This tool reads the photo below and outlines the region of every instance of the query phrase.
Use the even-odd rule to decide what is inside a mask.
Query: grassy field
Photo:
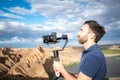
[[[120,50],[114,49],[105,49],[101,51],[105,54],[116,54],[120,53]]]
[[[102,51],[105,55],[106,57],[110,56],[108,57],[113,56],[114,56],[118,55],[116,56],[120,55],[120,50],[116,49],[102,49]],[[79,63],[79,61],[75,61],[77,62],[73,62],[69,64],[65,65],[66,67],[74,65]],[[120,60],[120,57],[115,58],[119,60]]]

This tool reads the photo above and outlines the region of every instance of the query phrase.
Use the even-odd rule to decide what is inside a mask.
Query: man
[[[102,37],[105,33],[105,31],[103,27],[95,21],[89,20],[91,21],[85,21],[84,25],[83,25],[78,34],[78,40],[81,45],[82,43],[85,49],[82,54],[82,56],[80,66],[79,73],[78,75],[74,75],[67,72],[64,67],[61,61],[60,62],[54,61],[53,67],[56,75],[57,76],[58,76],[59,78],[60,74],[64,77],[65,80],[103,80],[105,78],[106,70],[106,62],[105,58],[100,49],[98,45],[97,44],[97,43]]]

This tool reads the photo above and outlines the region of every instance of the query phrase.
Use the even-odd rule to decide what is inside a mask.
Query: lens
[[[68,39],[68,36],[66,35],[62,35],[62,39]]]

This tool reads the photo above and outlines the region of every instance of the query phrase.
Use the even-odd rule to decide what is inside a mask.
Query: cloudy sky
[[[80,28],[83,24],[84,21],[89,20],[95,20],[99,22],[100,24],[104,26],[106,30],[106,34],[105,35],[99,43],[100,44],[111,44],[120,43],[120,9],[120,0],[0,0],[0,47],[4,47],[6,46],[13,47],[17,48],[26,47],[30,48],[35,47],[38,45],[42,45],[40,46],[45,47],[47,46],[42,42],[42,36],[45,35],[49,34],[52,32],[57,32],[57,35],[58,37],[62,35],[63,34],[67,34],[69,39],[68,45],[66,46],[79,46],[77,39],[77,32],[78,34]]]

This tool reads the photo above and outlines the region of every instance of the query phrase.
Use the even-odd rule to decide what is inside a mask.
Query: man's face
[[[88,39],[89,29],[90,31],[89,26],[88,24],[84,24],[81,28],[78,34],[78,42],[81,44],[83,44],[88,41]]]

